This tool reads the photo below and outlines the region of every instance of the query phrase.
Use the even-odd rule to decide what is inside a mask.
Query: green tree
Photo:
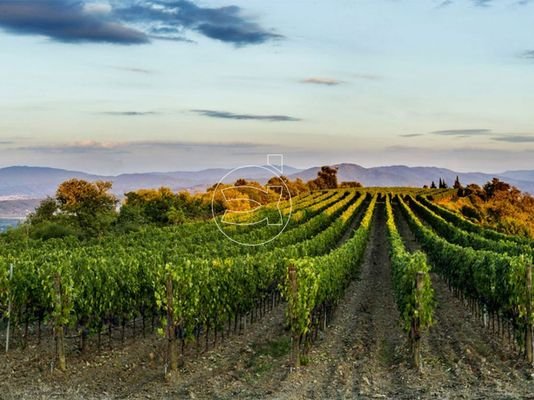
[[[72,179],[62,183],[58,188],[56,194],[56,199],[59,210],[63,215],[71,218],[75,225],[80,228],[85,236],[98,236],[108,229],[117,217],[116,208],[117,200],[115,196],[109,193],[112,186],[112,182],[98,181],[93,183],[84,180],[76,179]]]
[[[56,215],[58,208],[58,203],[55,198],[49,197],[41,201],[39,205],[35,210],[35,211],[28,216],[28,220],[30,224],[36,224],[41,223],[45,221],[52,221]]]

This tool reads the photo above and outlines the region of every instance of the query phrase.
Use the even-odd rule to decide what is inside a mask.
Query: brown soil
[[[164,339],[156,334],[150,334],[144,339],[131,339],[131,328],[127,332],[128,338],[123,346],[115,339],[116,350],[97,353],[92,342],[89,354],[82,356],[69,352],[67,373],[51,372],[50,361],[53,357],[53,343],[48,339],[38,346],[32,342],[25,351],[15,347],[8,357],[0,354],[0,399],[258,399],[344,399],[355,398],[428,399],[517,399],[534,398],[534,384],[532,372],[504,342],[487,331],[448,290],[436,275],[432,277],[437,301],[435,326],[425,335],[423,346],[424,371],[420,374],[410,368],[406,337],[400,325],[392,290],[384,204],[379,202],[372,228],[370,240],[361,269],[360,279],[350,284],[335,313],[332,323],[311,348],[306,365],[296,372],[289,374],[289,336],[284,325],[284,304],[278,305],[261,320],[247,327],[242,335],[232,335],[217,346],[196,356],[195,343],[187,347],[185,367],[171,379],[165,379],[163,351]],[[409,248],[414,251],[419,248],[404,220],[399,217],[399,228]]]

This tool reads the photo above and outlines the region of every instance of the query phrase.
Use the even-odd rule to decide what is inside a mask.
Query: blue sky
[[[189,170],[264,162],[267,153],[283,153],[288,164],[301,167],[338,162],[354,162],[366,166],[401,164],[442,166],[460,170],[495,171],[534,168],[534,91],[534,27],[534,2],[517,0],[487,1],[465,0],[351,0],[307,1],[211,0],[207,1],[165,0],[81,1],[63,0],[0,0],[0,165],[44,165],[107,174],[141,171]]]

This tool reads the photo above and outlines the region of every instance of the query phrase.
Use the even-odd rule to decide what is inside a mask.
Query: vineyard
[[[83,243],[68,239],[34,240],[0,243],[0,341],[5,348],[0,355],[0,398],[285,398],[534,398],[533,346],[534,294],[532,283],[534,252],[532,241],[490,230],[436,204],[433,200],[448,193],[446,189],[361,188],[315,191],[249,215],[251,221],[275,219],[280,211],[287,224],[278,236],[277,226],[258,224],[227,226],[223,235],[213,221],[186,223],[176,227],[154,228],[102,238]],[[242,243],[266,243],[260,246],[246,246]]]

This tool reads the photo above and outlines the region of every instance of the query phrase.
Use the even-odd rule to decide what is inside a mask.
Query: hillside
[[[462,183],[475,183],[481,185],[489,181],[494,177],[498,177],[508,182],[522,190],[530,193],[534,192],[534,171],[527,171],[507,172],[502,174],[472,173],[462,173],[447,169],[434,167],[424,167],[390,166],[366,168],[355,164],[342,163],[335,165],[339,168],[338,175],[338,181],[358,181],[367,187],[377,186],[378,187],[400,186],[413,187],[421,187],[425,184],[429,186],[432,181],[438,182],[441,179],[445,179],[449,184],[453,183],[458,175]],[[313,179],[317,174],[319,167],[313,167],[291,175],[291,178],[300,178],[306,180]]]
[[[75,178],[90,180],[109,180],[113,182],[113,192],[120,197],[126,192],[142,188],[157,188],[163,186],[169,187],[173,190],[201,191],[217,182],[232,170],[219,168],[194,171],[153,172],[105,176],[90,174],[84,172],[42,167],[15,166],[0,169],[0,217],[18,217],[26,215],[28,209],[33,209],[34,199],[40,199],[53,194],[60,183],[68,179]],[[443,168],[431,167],[388,166],[367,168],[353,163],[342,163],[335,165],[339,168],[338,175],[339,181],[360,181],[365,187],[380,186],[388,187],[393,186],[421,187],[444,178],[450,185],[458,175],[462,183],[472,183],[483,184],[496,176],[527,192],[534,193],[534,171],[508,171],[501,174],[473,173],[462,173]],[[236,176],[259,181],[263,183],[272,176],[265,169],[249,167],[240,169],[238,173],[231,175],[223,181],[229,183],[235,181]],[[300,178],[306,181],[315,178],[320,167],[314,167],[302,170],[285,165],[284,173],[292,179]]]

